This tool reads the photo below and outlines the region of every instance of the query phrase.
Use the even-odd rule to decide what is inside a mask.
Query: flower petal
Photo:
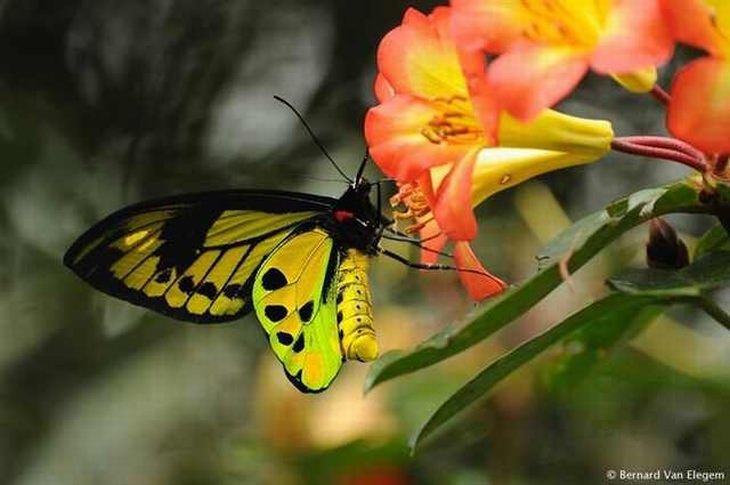
[[[472,108],[486,139],[485,144],[490,145],[496,144],[496,135],[500,110],[487,76],[487,66],[486,57],[480,51],[470,51],[462,49],[457,49],[460,64],[466,80]]]
[[[436,8],[429,17],[412,8],[408,9],[400,26],[390,31],[382,40],[378,48],[377,59],[379,71],[392,86],[396,93],[411,94],[426,98],[447,97],[455,95],[463,95],[467,94],[466,85],[453,42],[447,35],[450,18],[450,9],[446,7]]]
[[[453,162],[462,158],[463,154],[470,149],[468,145],[444,143],[433,143],[421,133],[432,119],[441,113],[428,102],[408,95],[400,94],[369,110],[366,116],[364,129],[371,156],[384,173],[403,182],[413,181],[426,170],[432,166]]]
[[[630,92],[637,93],[648,93],[654,86],[657,79],[657,73],[656,68],[651,67],[640,69],[629,73],[621,74],[612,74],[613,79],[620,84],[625,89]]]
[[[675,136],[691,143],[707,153],[730,153],[730,62],[707,57],[689,63],[675,75],[671,89],[671,99],[668,109],[667,123],[669,131]]]
[[[493,91],[493,95],[508,112],[520,120],[527,121],[533,118],[543,110],[555,104],[572,91],[587,71],[588,66],[584,51],[571,48],[556,48],[523,43],[498,57],[490,66],[488,76]]]
[[[469,270],[470,271],[459,271],[459,276],[462,283],[473,300],[479,301],[496,295],[502,292],[507,288],[507,284],[503,281],[490,273],[483,267],[474,253],[469,243],[461,241],[455,244],[454,255],[455,261],[457,268]],[[471,270],[480,273],[478,275]]]
[[[610,121],[587,119],[568,115],[552,110],[544,110],[538,116],[528,123],[521,122],[504,113],[500,118],[498,138],[500,147],[529,148],[574,153],[595,158],[599,158],[609,151],[611,142],[614,137]]]
[[[523,6],[520,0],[487,1],[483,0],[452,0],[452,33],[457,44],[462,48],[469,51],[482,50],[493,53],[503,52],[516,40],[521,37],[529,19],[524,14]]]
[[[439,185],[436,202],[432,208],[434,216],[445,235],[451,240],[460,241],[473,239],[477,233],[477,223],[472,210],[471,197],[472,175],[479,148],[473,148],[461,160],[455,163],[448,174]]]
[[[519,184],[531,178],[553,171],[594,161],[596,157],[577,153],[521,148],[487,148],[480,151],[472,173],[471,198],[471,205],[476,206],[492,195],[496,193]]]
[[[598,43],[590,59],[590,64],[593,69],[602,74],[614,73],[626,73],[662,64],[668,60],[672,52],[673,42],[663,18],[657,0],[624,0],[611,2],[607,20]]]
[[[376,98],[379,102],[383,102],[395,95],[395,92],[393,88],[387,80],[382,74],[378,73],[375,80],[374,85],[374,91]]]
[[[419,232],[422,247],[421,252],[421,263],[431,265],[436,264],[439,256],[436,251],[441,251],[445,245],[448,239],[443,233],[434,219],[429,220]]]
[[[660,5],[670,31],[676,39],[682,42],[704,50],[714,55],[720,55],[722,48],[722,39],[716,27],[722,25],[717,23],[718,18],[725,17],[730,17],[730,12],[727,12],[727,5],[720,7],[722,15],[715,15],[709,3],[703,0],[661,0]],[[730,29],[721,29],[726,35],[730,35]],[[726,26],[730,18],[723,20]]]

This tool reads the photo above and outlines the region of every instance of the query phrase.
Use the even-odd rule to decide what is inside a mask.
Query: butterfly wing
[[[304,392],[319,392],[325,390],[336,376],[342,364],[343,359],[338,331],[336,293],[336,272],[340,257],[335,243],[329,234],[316,227],[287,238],[265,259],[255,276],[252,294],[256,314],[269,337],[271,347],[283,365],[288,376],[297,388]]]
[[[303,194],[272,191],[223,191],[172,197],[130,206],[111,215],[90,229],[75,242],[64,257],[65,264],[93,286],[109,294],[182,320],[206,323],[234,320],[251,310],[250,294],[253,274],[266,256],[301,224],[315,219],[333,206],[334,199]]]

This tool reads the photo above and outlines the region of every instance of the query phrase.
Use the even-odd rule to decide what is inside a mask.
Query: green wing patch
[[[258,318],[269,337],[271,347],[283,365],[287,374],[296,387],[305,392],[320,392],[326,389],[336,376],[342,364],[343,358],[338,334],[335,273],[338,255],[331,237],[321,229],[313,229],[290,237],[273,250],[257,271],[253,285],[253,305]]]

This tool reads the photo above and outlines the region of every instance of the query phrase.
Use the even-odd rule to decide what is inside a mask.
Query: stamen
[[[430,99],[439,114],[435,115],[419,132],[430,142],[437,145],[444,144],[473,144],[481,140],[482,134],[480,126],[475,117],[473,109],[465,96],[457,95],[447,97],[439,97]]]
[[[398,221],[405,220],[411,220],[415,222],[404,229],[404,232],[411,234],[415,233],[424,227],[426,223],[433,218],[422,219],[430,215],[431,209],[428,204],[428,201],[417,183],[412,182],[400,185],[398,193],[390,198],[391,206],[394,208],[393,215],[394,220]],[[401,205],[406,206],[403,208],[396,208]]]

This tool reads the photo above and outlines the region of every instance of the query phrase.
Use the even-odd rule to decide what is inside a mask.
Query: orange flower
[[[671,88],[671,100],[668,107],[668,129],[673,135],[690,143],[708,153],[730,153],[730,3],[726,0],[663,0],[662,4],[670,29],[677,40],[704,50],[709,54],[686,65],[675,75]]]
[[[424,245],[436,251],[442,249],[448,238],[458,241],[454,253],[456,267],[469,270],[458,273],[472,299],[480,300],[503,291],[507,287],[504,282],[488,273],[475,256],[467,241],[476,237],[477,227],[472,211],[468,180],[446,182],[435,194],[429,184],[422,189],[416,181],[419,177],[429,181],[428,170],[434,166],[449,165],[455,174],[460,167],[469,166],[479,148],[493,143],[493,133],[497,114],[496,110],[483,112],[483,120],[475,113],[456,49],[450,36],[450,8],[439,7],[428,17],[414,9],[406,11],[401,25],[387,34],[380,43],[378,54],[379,73],[375,83],[375,93],[381,104],[368,112],[365,124],[365,135],[373,158],[384,173],[397,179],[401,184],[401,192],[392,202],[405,204],[408,209],[404,214],[396,213],[396,218],[418,220],[408,231],[419,231]],[[443,208],[450,204],[461,205],[458,212],[442,219],[446,224],[439,225],[432,214],[432,208]],[[437,253],[424,251],[422,261],[427,264],[435,264]]]
[[[400,191],[391,203],[405,205],[404,212],[395,214],[396,219],[413,219],[407,232],[420,232],[422,242],[428,249],[422,253],[423,262],[432,263],[437,259],[433,250],[440,250],[448,240],[455,241],[454,255],[457,267],[475,271],[459,273],[472,298],[480,299],[501,291],[507,285],[484,270],[467,243],[477,235],[477,222],[471,209],[493,194],[543,173],[596,160],[608,151],[613,135],[610,124],[606,121],[586,120],[546,110],[533,121],[526,124],[498,111],[486,78],[484,58],[481,54],[469,55],[458,51],[450,35],[451,9],[441,6],[428,17],[411,8],[406,12],[402,24],[384,37],[378,51],[379,72],[374,86],[380,104],[368,111],[365,122],[365,134],[373,159],[385,173],[399,181]]]
[[[654,67],[665,62],[671,56],[672,42],[663,21],[657,0],[451,0],[454,12],[452,29],[458,45],[467,52],[480,51],[500,55],[490,66],[489,76],[495,95],[505,109],[522,121],[532,119],[544,109],[554,105],[572,91],[590,68],[600,74],[611,74],[624,86],[633,91],[650,91],[656,77]]]

